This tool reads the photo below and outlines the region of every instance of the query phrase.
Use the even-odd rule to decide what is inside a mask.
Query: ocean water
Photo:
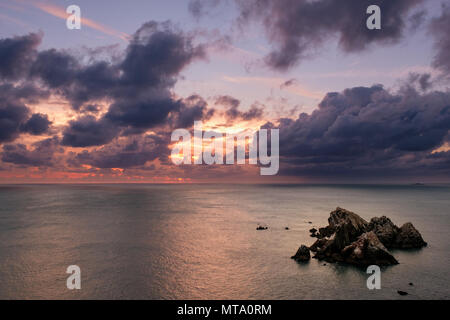
[[[199,185],[0,185],[0,299],[450,299],[450,186],[278,185]],[[329,212],[338,206],[354,211],[367,220],[374,216],[388,215],[398,226],[410,220],[430,245],[422,250],[392,251],[401,264],[381,269],[381,290],[368,290],[366,286],[367,275],[364,270],[345,265],[324,263],[312,258],[309,263],[300,264],[290,259],[300,245],[314,243],[308,231],[312,227],[326,226]],[[77,264],[81,269],[81,290],[68,290],[66,286],[66,267]],[[267,231],[255,231],[258,224],[270,226]],[[408,291],[409,295],[401,298],[396,290]]]

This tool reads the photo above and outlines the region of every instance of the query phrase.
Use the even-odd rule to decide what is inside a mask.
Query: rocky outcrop
[[[310,251],[308,247],[304,245],[301,245],[294,256],[291,257],[291,259],[302,262],[309,261],[310,259]]]
[[[319,248],[322,248],[328,240],[324,238],[318,238],[320,239],[316,240],[314,244],[309,247],[310,250],[314,252],[317,252]]]
[[[390,248],[394,245],[395,240],[398,233],[399,228],[393,224],[391,220],[385,216],[380,217],[375,217],[370,220],[369,227],[368,229],[374,232],[385,247]]]
[[[377,236],[373,231],[372,231],[361,234],[358,239],[343,249],[341,252],[344,262],[356,265],[366,266],[375,264],[381,266],[389,265],[398,264],[398,262],[388,251],[381,242]]]
[[[331,262],[342,262],[360,266],[365,266],[373,264],[382,266],[398,264],[398,261],[391,254],[387,248],[419,248],[426,245],[420,234],[411,223],[406,223],[400,229],[386,216],[373,218],[368,222],[353,212],[338,207],[330,213],[328,220],[328,226],[319,229],[318,231],[314,228],[310,230],[312,236],[319,238],[308,248],[302,245],[293,258],[297,256],[309,257],[309,250],[315,253],[314,258]]]
[[[409,222],[403,225],[399,230],[393,243],[393,247],[402,249],[421,248],[428,245],[423,239],[421,235],[417,229]]]
[[[319,228],[319,233],[318,238],[322,238],[331,236],[334,232],[334,230],[330,227],[326,226],[328,227]]]
[[[350,231],[357,233],[364,232],[368,225],[367,221],[366,221],[356,214],[348,210],[337,207],[336,210],[332,211],[328,219],[329,225],[329,229],[334,230],[339,226],[344,225],[348,226]]]
[[[374,232],[385,247],[389,248],[410,249],[417,248],[421,248],[427,245],[418,230],[409,222],[405,223],[401,228],[397,227],[390,219],[384,216],[378,218],[376,217],[371,219],[368,230],[374,231]]]

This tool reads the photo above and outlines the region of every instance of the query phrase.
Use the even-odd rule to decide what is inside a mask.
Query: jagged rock
[[[377,236],[372,230],[363,234],[355,241],[346,247],[340,252],[344,262],[360,266],[377,265],[381,266],[385,265],[389,265],[398,264],[398,262],[388,251],[381,242]]]
[[[301,261],[302,262],[310,260],[310,251],[308,247],[304,245],[301,245],[294,256],[291,257],[291,259],[293,259],[297,261]]]
[[[386,216],[372,218],[369,223],[358,215],[350,211],[338,207],[330,213],[328,220],[329,223],[327,227],[319,228],[318,233],[316,228],[310,229],[311,235],[318,238],[309,248],[310,251],[315,252],[314,258],[331,262],[343,262],[360,266],[374,265],[389,265],[398,264],[398,262],[389,252],[387,248],[419,248],[426,245],[419,232],[415,229],[411,223],[406,223],[400,229]]]
[[[428,245],[423,239],[421,235],[417,229],[409,221],[400,228],[393,243],[394,248],[406,249],[415,248],[421,248]]]
[[[318,249],[319,248],[323,247],[324,245],[327,241],[327,239],[321,238],[317,240],[316,241],[313,245],[312,244],[309,248],[311,251],[316,252]]]
[[[330,213],[330,217],[328,219],[330,229],[335,230],[340,225],[347,225],[352,234],[361,234],[367,230],[368,224],[365,220],[358,215],[352,212],[342,208],[338,207],[334,211]]]
[[[319,233],[318,237],[321,238],[327,237],[331,236],[334,232],[334,230],[328,226],[326,227],[319,228]]]
[[[375,217],[371,219],[369,224],[368,229],[374,232],[385,247],[390,248],[392,247],[398,233],[399,229],[388,217],[384,216],[380,217]]]
[[[342,261],[342,257],[340,255],[340,251],[357,239],[359,235],[365,232],[368,226],[367,222],[356,214],[350,211],[338,207],[332,212],[331,212],[328,220],[329,224],[325,233],[329,234],[332,229],[333,233],[329,238],[325,237],[321,238],[328,240],[324,242],[317,243],[316,255],[314,257],[320,260],[326,260],[330,262]]]
[[[317,233],[317,229],[315,228],[313,228],[308,231],[312,234],[309,235],[312,237],[318,237],[319,235]]]
[[[259,226],[255,229],[258,230],[266,230],[269,228],[266,226]]]

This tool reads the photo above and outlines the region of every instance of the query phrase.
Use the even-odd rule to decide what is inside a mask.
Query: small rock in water
[[[304,245],[301,245],[294,256],[291,257],[291,259],[293,259],[297,261],[302,261],[302,262],[310,260],[310,251],[308,247]]]
[[[312,234],[309,235],[312,237],[316,237],[318,236],[317,233],[318,230],[315,228],[313,228],[308,231]]]
[[[312,224],[312,222],[310,221],[307,222],[310,224]]]
[[[255,229],[258,230],[266,230],[269,228],[267,226],[263,227],[265,226],[259,226]]]
[[[408,284],[411,286],[413,286],[413,283],[411,282]]]
[[[405,296],[409,294],[407,292],[398,290],[397,293],[402,296]]]

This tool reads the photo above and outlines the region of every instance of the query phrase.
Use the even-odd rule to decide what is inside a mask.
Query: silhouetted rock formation
[[[259,226],[255,229],[258,230],[266,230],[269,228],[266,226]]]
[[[328,219],[329,225],[319,229],[318,234],[315,228],[310,230],[312,236],[319,238],[308,249],[316,253],[313,258],[330,262],[342,262],[360,266],[365,266],[374,264],[379,266],[398,264],[398,262],[389,252],[387,248],[420,248],[427,245],[420,234],[411,223],[405,223],[400,229],[386,216],[372,218],[369,223],[353,212],[338,207],[330,213],[330,217]],[[306,256],[305,250],[303,245],[292,259],[297,256],[302,248],[302,255]]]
[[[398,227],[394,225],[390,219],[385,216],[380,217],[375,217],[371,219],[369,225],[369,229],[373,231],[377,236],[382,243],[388,248],[392,247],[398,232]]]
[[[317,233],[318,230],[314,228],[313,228],[308,231],[312,234],[309,235],[312,237],[319,237],[319,235]]]
[[[295,259],[293,260],[304,262],[310,260],[310,251],[308,247],[304,245],[301,245],[294,256],[291,257],[291,259]]]
[[[403,249],[420,248],[428,245],[423,239],[421,235],[417,229],[409,221],[400,228],[393,243],[393,247]]]
[[[358,239],[346,247],[341,251],[341,255],[346,263],[357,265],[365,266],[375,264],[380,266],[398,264],[398,262],[388,251],[381,242],[373,231],[372,231],[361,234]]]

